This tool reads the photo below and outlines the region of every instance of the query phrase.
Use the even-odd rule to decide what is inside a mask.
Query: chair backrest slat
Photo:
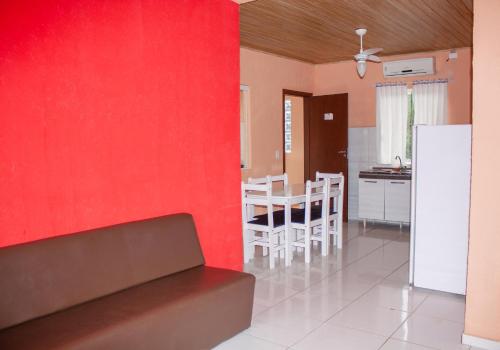
[[[242,196],[242,210],[243,222],[247,223],[253,218],[254,206],[261,206],[266,207],[267,214],[269,227],[274,227],[273,212],[273,206],[271,201],[272,189],[272,183],[267,182],[264,184],[247,184],[242,182],[241,186]],[[265,195],[261,195],[264,191]]]
[[[249,183],[247,184],[264,184],[268,182],[269,182],[268,176],[264,177],[256,178],[249,177],[247,182]]]
[[[283,182],[283,186],[288,186],[288,176],[286,173],[279,175],[268,175],[264,177],[255,178],[249,177],[247,182],[250,184],[259,184],[270,183]]]
[[[305,224],[308,225],[311,220],[311,211],[312,203],[317,202],[321,202],[322,217],[326,216],[328,212],[329,201],[328,198],[328,191],[329,183],[328,179],[324,180],[311,182],[309,179],[306,183],[306,189],[305,212]]]
[[[335,212],[336,210],[341,218],[343,214],[343,207],[344,181],[344,177],[343,173],[326,173],[316,172],[316,180],[325,179],[329,181],[328,192],[328,198],[333,198],[333,205]]]

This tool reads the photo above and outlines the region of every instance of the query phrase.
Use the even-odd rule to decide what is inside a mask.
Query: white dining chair
[[[244,256],[244,262],[247,263],[254,257],[255,251],[255,246],[261,246],[263,249],[263,254],[269,256],[269,263],[270,269],[275,269],[275,258],[281,253],[284,258],[285,254],[286,244],[285,220],[283,211],[273,211],[273,205],[271,201],[272,187],[272,183],[258,184],[245,184],[243,181],[241,186],[242,196],[242,210],[243,232]],[[255,207],[263,207],[266,213],[255,216],[253,214]]]
[[[280,175],[268,175],[264,177],[256,178],[249,177],[248,179],[248,183],[253,184],[260,184],[270,182],[274,184],[277,183],[283,182],[283,187],[289,186],[288,185],[288,177],[287,173],[284,173]]]
[[[343,244],[343,214],[344,178],[343,173],[328,173],[316,172],[316,181],[328,179],[329,183],[328,189],[329,197],[331,200],[328,218],[328,224],[326,227],[328,231],[333,237],[333,242],[334,246],[341,249]]]
[[[255,178],[249,177],[247,181],[247,183],[252,184],[265,184],[269,182],[270,182],[270,176],[264,176],[266,177]]]
[[[324,181],[318,181],[312,182],[308,180],[306,185],[304,209],[297,209],[292,212],[291,219],[291,228],[297,232],[291,244],[292,247],[304,248],[305,263],[310,263],[311,259],[311,243],[317,240],[321,245],[321,251],[322,255],[327,255],[328,251],[328,231],[322,227],[327,224],[326,219],[329,209],[328,184],[328,180]],[[316,227],[320,229],[315,230]]]
[[[287,173],[284,173],[280,175],[268,175],[264,177],[255,178],[249,177],[247,181],[250,184],[263,184],[270,183],[273,187],[278,182],[278,186],[282,181],[281,187],[285,189],[288,184],[288,177]],[[284,209],[279,209],[274,215],[284,215]],[[263,247],[263,254],[265,257],[268,253],[268,249],[265,247]],[[251,217],[255,217],[254,209],[251,207],[250,212]],[[257,218],[261,216],[267,214],[261,214],[256,216]]]

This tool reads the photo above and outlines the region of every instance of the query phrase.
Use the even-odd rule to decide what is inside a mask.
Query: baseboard
[[[489,350],[500,350],[500,342],[479,337],[463,334],[462,337],[462,343],[468,345],[479,348]]]

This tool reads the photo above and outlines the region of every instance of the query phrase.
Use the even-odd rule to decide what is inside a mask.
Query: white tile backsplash
[[[348,143],[349,151],[349,159],[348,163],[349,167],[348,186],[348,212],[349,220],[358,220],[358,179],[359,171],[362,170],[367,169],[376,164],[376,127],[369,127],[367,128],[349,128],[348,133],[349,139]]]

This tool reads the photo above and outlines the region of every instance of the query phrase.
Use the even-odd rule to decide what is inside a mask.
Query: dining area
[[[294,259],[303,259],[305,264],[310,264],[312,257],[311,251],[316,245],[320,250],[322,256],[327,256],[336,249],[342,249],[343,243],[342,225],[343,211],[344,177],[342,173],[328,173],[316,172],[314,181],[308,180],[304,183],[290,183],[287,173],[256,178],[249,178],[241,183],[242,207],[242,222],[244,263],[248,265],[259,253],[269,260],[269,269],[273,270],[278,263],[289,267]]]

